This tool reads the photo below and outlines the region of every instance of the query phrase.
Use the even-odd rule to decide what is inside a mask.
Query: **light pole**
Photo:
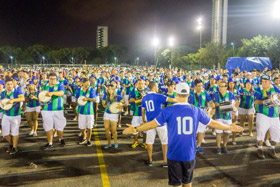
[[[10,55],[11,65],[13,64],[13,58],[15,57],[11,56]]]
[[[197,25],[198,23],[197,28],[200,32],[200,49],[202,46],[202,18],[200,18],[202,17],[198,18],[197,23]]]
[[[155,47],[154,56],[155,66],[157,67],[158,62],[158,58],[156,56],[157,47],[158,47],[160,42],[158,38],[156,37],[155,37],[152,42],[154,47]]]
[[[170,48],[170,60],[169,69],[173,68],[172,67],[172,54],[174,45],[174,41],[175,41],[173,36],[170,36],[168,40],[168,44]]]
[[[46,57],[42,56],[42,61],[43,65],[45,62],[45,58]]]
[[[135,65],[138,65],[139,63],[139,57],[137,57],[135,61]]]
[[[235,43],[233,42],[231,42],[231,44],[233,52],[233,56],[234,56],[235,50]]]
[[[117,57],[114,57],[115,63],[116,65],[117,63]]]

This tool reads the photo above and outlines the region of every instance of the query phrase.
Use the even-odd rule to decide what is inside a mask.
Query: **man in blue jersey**
[[[257,154],[259,158],[264,159],[265,157],[262,147],[267,131],[269,130],[271,137],[271,147],[268,153],[272,158],[277,159],[279,158],[276,154],[275,149],[275,144],[280,142],[280,134],[279,111],[279,107],[277,106],[268,106],[264,104],[264,100],[265,100],[271,96],[271,94],[280,93],[280,89],[271,83],[271,77],[267,75],[263,75],[261,78],[261,86],[255,90],[255,102],[256,108],[256,127],[257,133],[258,149]]]
[[[21,119],[21,109],[20,102],[24,102],[24,97],[22,92],[19,86],[19,89],[14,88],[13,81],[9,76],[6,80],[6,90],[4,90],[1,94],[1,100],[4,99],[9,99],[8,104],[13,104],[12,108],[8,110],[4,110],[4,113],[2,121],[2,134],[5,139],[9,144],[9,148],[5,151],[10,154],[16,154],[18,151],[17,147],[19,139],[19,130]]]
[[[162,110],[162,107],[164,103],[169,102],[176,102],[176,99],[170,98],[167,97],[161,94],[158,94],[158,85],[155,81],[151,81],[148,86],[150,90],[147,95],[143,96],[141,107],[142,105],[142,120],[145,124],[147,118],[147,122],[149,122],[155,119]],[[167,167],[167,141],[168,143],[167,136],[167,130],[166,126],[163,126],[148,130],[146,134],[146,139],[147,149],[149,160],[145,163],[149,166],[152,166],[152,156],[153,146],[156,134],[158,134],[162,144],[163,159],[164,163],[163,162],[163,167]]]
[[[196,133],[198,126],[199,122],[203,124],[211,127],[216,129],[227,130],[238,132],[243,131],[243,128],[234,124],[230,125],[231,126],[224,125],[214,120],[212,120],[199,108],[192,106],[188,104],[188,99],[190,91],[189,86],[185,83],[179,83],[176,87],[176,99],[178,103],[171,106],[163,109],[161,113],[154,120],[147,123],[139,127],[134,127],[128,123],[127,127],[123,132],[123,134],[130,134],[155,128],[159,126],[163,126],[167,123],[168,133],[168,151],[167,155],[168,163],[169,185],[176,186],[192,186],[191,182],[192,182],[193,171],[195,164],[196,142]]]

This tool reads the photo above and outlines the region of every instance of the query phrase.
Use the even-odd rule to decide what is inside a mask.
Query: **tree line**
[[[171,64],[173,67],[177,67],[189,70],[193,69],[210,68],[217,67],[219,63],[221,67],[225,67],[228,57],[268,57],[272,60],[273,67],[279,67],[280,61],[280,38],[275,36],[264,36],[260,35],[250,39],[242,39],[240,47],[232,46],[225,46],[211,42],[205,44],[203,48],[197,49],[187,46],[182,46],[170,48],[164,47],[159,47],[155,52],[151,51],[151,54],[146,54],[141,51],[141,47],[128,48],[123,46],[111,45],[100,49],[79,47],[71,48],[53,48],[43,45],[37,44],[26,48],[22,48],[13,46],[4,46],[0,47],[0,63],[5,65],[10,64],[31,64],[82,64],[86,60],[88,64],[127,64],[148,65],[157,64],[158,66],[167,67]]]

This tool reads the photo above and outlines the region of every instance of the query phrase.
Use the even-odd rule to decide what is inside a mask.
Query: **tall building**
[[[96,43],[96,48],[100,48],[108,46],[108,27],[106,26],[99,26],[98,25],[97,30],[96,34],[97,32]]]
[[[227,44],[227,28],[228,10],[228,0],[213,0],[212,3],[212,38],[211,38],[214,42],[225,45]]]

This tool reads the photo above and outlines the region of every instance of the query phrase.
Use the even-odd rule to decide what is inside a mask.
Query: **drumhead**
[[[78,105],[83,106],[87,103],[87,101],[83,101],[83,99],[86,97],[83,96],[81,96],[79,97],[77,103],[78,101]]]
[[[13,104],[7,104],[7,102],[11,99],[4,98],[6,99],[1,100],[1,108],[4,110],[10,110],[13,106]]]
[[[110,112],[113,113],[119,113],[120,111],[121,110],[116,107],[121,103],[117,102],[113,102],[109,107]]]
[[[45,95],[49,92],[47,91],[43,91],[39,93],[39,101],[42,102],[49,102],[51,99],[51,97]]]

